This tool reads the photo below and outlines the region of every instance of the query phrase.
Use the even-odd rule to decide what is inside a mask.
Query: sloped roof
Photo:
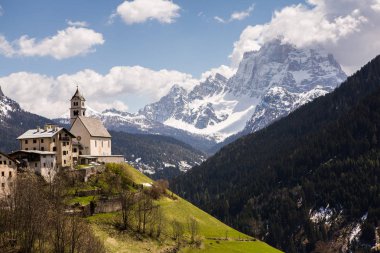
[[[15,162],[17,161],[8,155],[4,153],[0,152],[0,156],[1,155],[13,161],[14,162]]]
[[[71,99],[71,100],[75,98],[79,98],[81,101],[85,101],[85,99],[81,93],[80,94],[79,89],[78,87],[75,93]]]
[[[70,137],[76,137],[72,134],[66,129],[62,127],[57,127],[55,128],[51,127],[53,128],[49,128],[46,130],[42,128],[38,129],[31,129],[27,131],[17,138],[18,139],[25,139],[44,138],[50,138],[62,130],[63,130],[69,134],[72,136]]]
[[[96,137],[104,137],[111,138],[111,136],[110,134],[99,119],[87,117],[79,116],[77,119],[81,120],[86,129],[88,130],[91,136]]]

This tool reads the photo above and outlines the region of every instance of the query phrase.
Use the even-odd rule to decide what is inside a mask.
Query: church
[[[70,113],[70,121],[71,125],[70,132],[76,137],[76,141],[73,142],[74,150],[73,148],[74,159],[78,159],[79,164],[88,163],[89,161],[106,162],[124,162],[124,157],[120,155],[112,155],[111,149],[112,141],[111,136],[107,129],[103,125],[102,121],[96,118],[86,117],[86,109],[84,96],[80,92],[78,87],[71,100]]]

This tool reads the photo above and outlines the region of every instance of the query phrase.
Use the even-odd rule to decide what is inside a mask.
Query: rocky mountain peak
[[[4,97],[5,96],[2,90],[1,85],[0,87],[0,97]]]

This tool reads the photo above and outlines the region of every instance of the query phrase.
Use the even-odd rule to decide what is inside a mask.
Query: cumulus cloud
[[[217,73],[223,75],[224,77],[229,78],[233,76],[236,73],[237,69],[224,65],[222,65],[216,68],[213,68],[201,74],[201,78],[200,81],[204,81],[205,80],[209,77],[211,76],[214,77]]]
[[[143,23],[149,20],[156,20],[161,23],[169,24],[174,22],[176,18],[180,16],[179,12],[181,8],[176,4],[169,0],[135,0],[131,1],[125,1],[117,7],[116,13],[112,14],[110,18],[110,24],[113,20],[118,14],[126,24]]]
[[[250,16],[251,13],[254,9],[254,5],[249,6],[246,10],[242,11],[236,11],[231,14],[229,18],[229,19],[226,20],[218,16],[215,16],[214,18],[217,22],[222,23],[228,23],[234,21],[239,21],[244,19]]]
[[[5,93],[20,103],[26,110],[43,115],[47,117],[57,117],[64,113],[68,107],[67,99],[71,97],[77,84],[84,93],[89,105],[95,109],[101,111],[106,109],[113,108],[124,110],[128,110],[128,102],[124,100],[128,95],[141,96],[145,97],[151,102],[155,101],[167,93],[173,84],[177,84],[187,89],[191,88],[197,84],[197,80],[190,75],[176,71],[163,69],[163,70],[156,71],[138,66],[116,66],[109,70],[107,74],[103,75],[89,69],[86,69],[73,74],[65,74],[55,77],[48,76],[34,73],[22,72],[14,73],[10,75],[0,78],[0,83]],[[146,104],[140,104],[141,107]]]
[[[56,35],[39,40],[30,37],[26,35],[24,35],[11,43],[7,41],[5,37],[0,36],[0,54],[4,55],[8,57],[13,56],[49,56],[59,60],[89,53],[95,51],[95,46],[104,44],[103,35],[87,28],[71,26],[63,30],[58,31]]]
[[[376,11],[378,6],[379,0],[365,0],[361,1],[349,0],[338,0],[334,1],[322,0],[310,0],[305,4],[301,4],[289,6],[277,11],[275,11],[270,22],[253,26],[248,26],[241,34],[239,40],[234,43],[234,49],[230,56],[233,66],[237,66],[246,51],[258,50],[264,43],[275,38],[281,38],[284,42],[288,42],[296,45],[300,47],[306,47],[319,45],[325,47],[329,51],[333,53],[346,71],[350,73],[368,61],[380,52],[380,43],[377,38],[380,33],[380,16]]]

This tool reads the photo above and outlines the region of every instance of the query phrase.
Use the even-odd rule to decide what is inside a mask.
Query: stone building
[[[19,150],[8,155],[19,162],[18,166],[20,170],[30,170],[43,177],[46,182],[52,182],[56,174],[59,170],[56,160],[56,152],[47,151],[33,150]]]
[[[17,138],[20,142],[20,147],[21,151],[41,151],[54,152],[56,156],[56,165],[58,168],[71,167],[73,166],[73,161],[72,148],[73,150],[72,139],[76,137],[71,133],[67,129],[53,125],[48,124],[41,128],[31,129],[27,131],[23,134]]]
[[[74,136],[75,134],[78,147],[78,158],[80,163],[88,163],[89,161],[108,162],[124,162],[124,157],[120,155],[112,155],[111,149],[112,145],[111,135],[104,126],[101,120],[94,118],[85,116],[86,112],[85,100],[78,88],[71,99],[70,116],[71,126],[70,131]]]
[[[3,198],[7,196],[11,193],[11,187],[12,189],[14,183],[17,176],[17,165],[16,160],[5,154],[0,152],[0,198]]]

